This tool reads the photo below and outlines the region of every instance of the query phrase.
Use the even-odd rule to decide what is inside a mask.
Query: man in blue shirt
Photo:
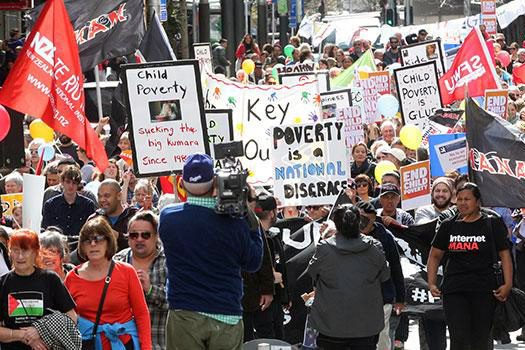
[[[213,195],[215,187],[215,179],[212,159],[206,154],[193,154],[188,157],[183,168],[183,185],[188,194],[187,202],[169,206],[161,211],[159,223],[159,234],[164,246],[168,271],[167,294],[170,309],[166,329],[167,348],[171,350],[202,349],[242,349],[243,331],[241,298],[243,293],[241,270],[251,272],[258,271],[262,260],[262,242],[261,233],[257,230],[251,230],[246,219],[217,214],[214,209],[216,200]]]

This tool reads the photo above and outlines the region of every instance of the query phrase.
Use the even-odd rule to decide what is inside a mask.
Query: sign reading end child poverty
[[[504,118],[506,114],[508,95],[508,91],[504,89],[499,90],[485,90],[485,105],[484,109],[497,115]]]
[[[133,160],[135,172],[141,176],[152,176],[167,175],[175,171],[182,170],[185,160],[190,154],[200,152],[209,154],[209,146],[200,80],[199,66],[196,60],[183,61],[124,65],[124,82],[128,96],[128,111],[130,116],[131,134],[134,141]]]
[[[423,131],[428,123],[430,116],[434,115],[435,111],[442,107],[439,86],[438,72],[436,66],[436,61],[427,62],[397,69],[394,72],[402,116],[405,124],[415,124]]]
[[[403,210],[411,210],[431,203],[430,167],[430,160],[414,163],[400,168],[401,182],[401,205]]]
[[[273,128],[273,136],[272,159],[274,170],[274,187],[275,195],[284,206],[307,205],[319,205],[335,203],[340,191],[346,187],[346,183],[349,176],[348,163],[345,144],[344,122],[332,120],[311,124],[307,124],[283,126],[277,126]]]

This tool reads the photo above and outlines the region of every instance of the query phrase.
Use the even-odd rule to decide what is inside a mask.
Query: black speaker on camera
[[[11,122],[10,130],[7,136],[0,143],[0,171],[3,173],[9,172],[24,165],[25,159],[24,136],[24,127],[23,129],[24,114],[18,112],[6,107],[6,109],[9,113]]]

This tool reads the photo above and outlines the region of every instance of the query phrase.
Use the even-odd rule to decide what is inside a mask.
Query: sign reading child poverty
[[[508,95],[508,91],[504,89],[499,90],[485,90],[485,104],[484,109],[497,115],[503,118],[506,114]]]
[[[212,54],[211,43],[193,43],[194,56],[196,60],[198,60],[201,73],[205,69],[213,73]]]
[[[346,183],[349,176],[348,161],[345,144],[344,125],[342,121],[330,120],[312,124],[277,126],[273,128],[273,135],[272,160],[274,172],[274,187],[275,195],[284,206],[301,205],[319,205],[335,203],[340,191],[346,187]]]
[[[436,66],[436,61],[431,61],[397,69],[394,72],[397,90],[401,108],[401,112],[405,124],[415,124],[423,131],[428,123],[430,116],[434,115],[435,111],[442,107],[439,86],[438,72]]]
[[[234,140],[233,127],[233,118],[231,109],[206,109],[205,114],[210,151],[210,156],[215,160],[214,151],[214,145],[218,144],[231,142]],[[216,166],[220,166],[220,162],[216,162]]]
[[[406,46],[402,46],[400,49],[400,55],[402,66],[412,66],[421,63],[435,61],[439,78],[445,73],[445,69],[442,49],[440,40],[434,40],[432,41],[426,41]]]
[[[317,71],[315,72],[289,73],[283,74],[279,73],[279,83],[282,85],[294,85],[304,83],[310,81],[317,81],[318,87],[318,93],[330,91],[330,79],[328,71]]]
[[[411,210],[431,203],[430,165],[430,160],[414,163],[400,168],[401,184],[401,206],[403,210]]]
[[[153,176],[168,175],[176,171],[182,170],[184,162],[189,155],[197,152],[210,154],[200,79],[199,67],[197,60],[185,60],[187,61],[159,62],[124,65],[124,74],[123,81],[128,98],[128,112],[130,116],[131,134],[133,141],[133,164],[136,173],[141,176]]]
[[[351,89],[342,89],[340,90],[336,90],[320,93],[321,99],[322,119],[326,119],[336,117],[338,110],[352,106],[352,102]]]

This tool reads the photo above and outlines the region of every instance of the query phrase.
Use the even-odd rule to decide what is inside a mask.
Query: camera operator
[[[188,194],[187,202],[171,205],[161,211],[159,225],[159,233],[164,246],[168,272],[167,295],[170,308],[166,327],[167,349],[241,349],[243,340],[243,331],[241,299],[243,291],[242,287],[241,270],[254,272],[259,269],[262,258],[262,238],[259,230],[251,230],[246,219],[215,213],[216,199],[213,194],[215,189],[215,178],[212,159],[206,154],[193,154],[188,157],[183,168],[183,185]]]

